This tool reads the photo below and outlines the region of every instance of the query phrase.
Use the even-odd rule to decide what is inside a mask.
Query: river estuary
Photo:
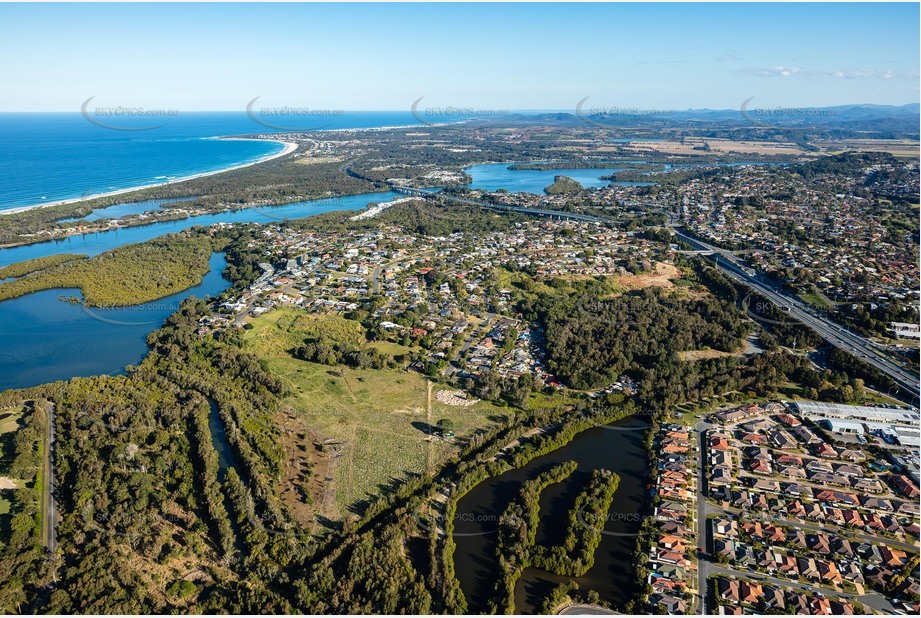
[[[216,295],[230,286],[221,276],[224,266],[223,257],[216,256],[211,259],[211,270],[199,285],[169,297],[143,305],[103,310],[91,309],[59,300],[61,296],[80,296],[79,290],[47,290],[0,302],[0,389],[19,388],[77,376],[122,373],[126,365],[138,363],[146,353],[146,335],[160,326],[185,297]],[[374,202],[385,202],[402,196],[390,191],[300,202],[281,206],[253,208],[203,215],[133,227],[120,228],[27,245],[0,249],[0,267],[26,260],[64,253],[95,255],[129,244],[141,242],[196,226],[206,226],[218,223],[272,223],[288,219],[296,219],[337,210],[359,210]],[[576,178],[589,187],[603,186],[608,183],[598,178],[614,169],[576,169],[541,171],[508,169],[509,163],[481,165],[467,168],[473,179],[470,187],[491,190],[498,188],[538,193],[551,184],[555,175],[561,174]],[[98,210],[88,217],[92,219],[161,209],[167,200],[151,200],[143,203],[125,203]]]

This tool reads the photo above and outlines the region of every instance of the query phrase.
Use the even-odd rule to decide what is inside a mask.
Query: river
[[[621,478],[592,568],[582,577],[574,578],[582,590],[595,590],[606,600],[616,605],[626,602],[634,591],[633,554],[643,513],[649,502],[647,457],[642,444],[647,423],[645,419],[632,417],[606,427],[594,428],[581,433],[568,444],[553,452],[535,459],[523,467],[486,480],[459,500],[455,522],[455,569],[471,613],[485,612],[498,577],[498,566],[496,558],[497,522],[510,500],[518,494],[523,482],[565,461],[574,460],[578,465],[577,471],[563,482],[549,486],[541,495],[537,543],[549,545],[560,544],[571,505],[590,477],[592,470],[606,468],[618,474]],[[571,578],[557,576],[530,567],[524,571],[515,591],[516,613],[536,613],[545,597],[556,584]]]
[[[79,290],[47,290],[0,303],[0,389],[25,387],[76,376],[121,373],[126,365],[139,362],[144,357],[146,335],[158,327],[183,299],[192,295],[202,297],[219,293],[230,285],[220,275],[224,263],[213,258],[211,272],[200,285],[165,299],[139,306],[105,310],[92,310],[57,300],[60,295],[79,296]],[[339,210],[359,210],[374,202],[384,202],[402,196],[388,191],[207,214],[141,226],[119,228],[15,247],[0,249],[0,267],[31,259],[64,253],[95,255],[129,244],[143,242],[166,234],[179,232],[196,225],[205,226],[217,223],[270,223]],[[483,189],[506,188],[511,191],[541,192],[557,174],[569,175],[589,186],[602,186],[607,183],[597,178],[615,169],[592,169],[539,171],[507,169],[510,164],[490,164],[467,168],[473,179],[470,187]],[[118,213],[137,214],[162,207],[163,201],[119,204],[94,211],[93,219]]]
[[[601,176],[630,169],[629,166],[604,168],[589,168],[542,170],[509,170],[510,163],[495,163],[469,167],[464,170],[473,179],[468,187],[490,191],[504,189],[512,193],[523,192],[543,195],[543,190],[554,182],[555,176],[560,175],[569,177],[579,182],[584,188],[598,188],[613,184],[620,186],[648,186],[656,183],[638,182],[612,182],[605,180],[601,180]]]
[[[125,366],[138,363],[147,353],[146,337],[177,309],[181,301],[191,296],[202,298],[220,293],[231,285],[221,274],[226,265],[223,254],[215,253],[209,261],[210,270],[199,285],[157,301],[129,307],[98,309],[59,300],[61,296],[81,297],[79,289],[58,289],[41,291],[0,303],[0,390],[25,387],[78,376],[123,373]]]

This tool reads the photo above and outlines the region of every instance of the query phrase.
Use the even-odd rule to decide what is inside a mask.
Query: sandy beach
[[[280,152],[249,163],[242,164],[218,170],[195,174],[158,183],[154,183],[74,198],[34,204],[0,211],[0,216],[19,213],[38,208],[42,208],[68,204],[74,204],[99,198],[121,195],[140,190],[183,182],[194,179],[227,172],[247,167],[285,156],[295,151],[299,147],[297,143],[274,140],[267,140],[251,138],[222,138],[215,139],[242,141],[252,141],[275,142],[283,144],[284,148]]]

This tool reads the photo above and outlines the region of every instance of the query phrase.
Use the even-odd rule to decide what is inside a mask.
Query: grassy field
[[[578,279],[587,279],[590,277],[575,277],[568,279],[560,277],[556,278],[557,282],[567,282],[564,287],[553,287],[522,272],[515,272],[502,268],[497,268],[495,272],[499,289],[506,289],[511,290],[515,298],[535,298],[539,296],[552,296],[564,293],[572,293],[571,281]],[[628,287],[620,284],[614,276],[603,279],[608,290],[608,296],[615,296],[627,291]],[[607,297],[602,294],[602,298]]]
[[[431,389],[423,376],[400,369],[362,370],[304,362],[294,358],[287,352],[308,337],[323,333],[356,342],[361,340],[360,324],[339,317],[310,315],[295,309],[280,309],[251,320],[253,329],[246,332],[245,341],[250,350],[258,355],[271,374],[285,381],[293,394],[283,402],[318,441],[342,441],[336,449],[340,454],[332,465],[334,500],[326,500],[323,495],[313,496],[324,516],[334,519],[342,518],[350,511],[360,510],[362,502],[376,497],[410,473],[432,473],[439,463],[460,446],[456,441],[444,441],[431,433],[439,419],[449,418],[454,422],[457,441],[463,440],[477,428],[487,426],[503,415],[502,409],[484,402],[469,407],[449,406],[436,400],[435,395],[442,387],[434,384]]]
[[[22,415],[24,409],[20,406],[10,408],[0,409],[0,434],[2,434],[14,431],[19,428],[19,420]]]
[[[18,407],[0,409],[0,442],[3,446],[0,456],[5,456],[7,450],[6,445],[8,437],[3,434],[8,434],[16,431],[19,427],[19,421],[23,412],[23,407]],[[0,516],[4,516],[10,513],[12,504],[8,496],[8,490],[7,484],[11,481],[16,484],[17,481],[10,479],[4,479],[3,486],[0,491]],[[0,458],[0,477],[4,473],[8,462]],[[3,529],[2,533],[7,533]]]
[[[816,145],[827,150],[828,154],[838,154],[849,151],[873,151],[888,152],[897,157],[905,157],[917,159],[919,152],[919,142],[912,140],[862,139],[844,139],[826,142],[817,140]]]
[[[828,309],[830,306],[827,300],[819,294],[814,292],[800,294],[800,298],[806,303],[822,309]]]

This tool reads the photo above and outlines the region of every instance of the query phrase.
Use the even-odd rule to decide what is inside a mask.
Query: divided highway
[[[698,240],[675,229],[674,215],[669,215],[668,227],[684,242],[701,251],[711,253],[716,258],[715,263],[720,270],[736,281],[751,288],[787,312],[790,317],[812,328],[833,346],[859,357],[891,378],[900,388],[912,405],[917,404],[921,393],[918,376],[895,362],[886,354],[880,351],[875,344],[822,316],[800,300],[779,292],[775,287],[743,270],[732,253]],[[430,198],[439,198],[460,203],[498,210],[505,210],[525,214],[572,220],[605,222],[602,218],[590,215],[508,206],[477,200],[462,198],[434,191],[391,185],[393,191]]]
[[[913,399],[919,396],[919,377],[895,362],[887,355],[879,350],[874,343],[823,317],[810,307],[798,299],[777,291],[774,287],[758,278],[747,273],[735,262],[730,253],[702,242],[675,230],[679,239],[696,248],[707,251],[712,251],[716,259],[716,265],[726,274],[736,281],[748,286],[784,310],[793,318],[809,326],[833,346],[855,355],[884,373],[899,385],[900,389],[911,397],[913,403],[918,403]]]

